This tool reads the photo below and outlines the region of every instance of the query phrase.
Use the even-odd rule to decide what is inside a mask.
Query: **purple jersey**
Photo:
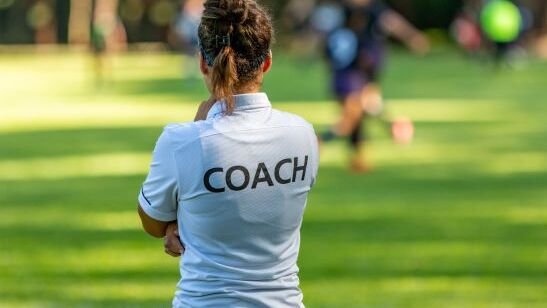
[[[368,6],[358,6],[346,5],[344,9],[346,19],[343,27],[333,31],[327,39],[327,52],[333,71],[333,84],[335,92],[339,96],[345,96],[349,94],[360,90],[369,82],[375,82],[384,60],[386,36],[381,25],[381,17],[389,8],[375,1]]]

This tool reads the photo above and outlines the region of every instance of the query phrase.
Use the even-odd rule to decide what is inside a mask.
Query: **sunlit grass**
[[[365,176],[348,173],[346,164],[350,153],[342,140],[322,147],[320,178],[310,198],[302,231],[301,280],[308,307],[542,307],[547,301],[547,161],[547,128],[544,124],[546,63],[535,62],[521,71],[496,73],[450,54],[435,54],[426,59],[416,59],[404,54],[395,54],[386,74],[385,85],[387,106],[394,115],[412,117],[416,126],[416,138],[411,146],[395,146],[380,123],[372,123],[368,129],[372,139],[365,153],[375,168],[373,173]],[[109,78],[102,86],[94,82],[91,59],[82,53],[55,55],[0,55],[0,265],[0,307],[168,307],[178,278],[177,260],[164,255],[161,242],[143,235],[135,212],[136,196],[147,169],[154,143],[164,124],[191,120],[199,102],[207,97],[201,81],[180,79],[182,60],[176,55],[133,54],[112,58]],[[337,119],[338,107],[328,95],[328,80],[322,67],[279,55],[265,86],[277,108],[303,115],[320,131]]]
[[[42,99],[38,102],[32,101],[18,102],[3,109],[3,120],[0,124],[0,131],[12,132],[51,129],[63,129],[93,127],[127,127],[143,125],[160,125],[164,123],[189,121],[196,110],[198,101],[192,102],[181,100],[177,102],[160,100],[150,103],[148,99],[136,98],[130,102],[119,97],[107,95],[81,101],[76,101],[72,98],[59,99],[50,101]],[[521,120],[526,117],[526,112],[519,112],[505,106],[499,106],[499,102],[482,101],[426,100],[404,100],[394,99],[389,102],[390,106],[400,115],[409,116],[416,121],[443,123],[458,123],[462,122],[471,123],[497,122],[509,120],[513,122]],[[326,125],[332,122],[336,107],[326,102],[319,102],[321,107],[310,112],[309,107],[314,102],[276,102],[276,108],[301,115],[318,125]]]
[[[9,161],[0,161],[0,169],[3,172],[0,176],[0,180],[48,179],[67,178],[75,177],[106,176],[113,175],[117,176],[130,175],[136,175],[146,173],[147,169],[147,165],[150,161],[151,154],[121,153],[115,154],[108,154],[78,157],[69,157],[42,159],[32,159]]]

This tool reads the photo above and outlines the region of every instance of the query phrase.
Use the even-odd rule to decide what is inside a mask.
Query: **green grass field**
[[[368,176],[351,175],[346,168],[348,152],[343,141],[324,147],[318,184],[310,197],[302,231],[301,282],[307,307],[547,307],[547,109],[547,63],[532,61],[525,69],[497,72],[449,52],[439,52],[421,60],[395,52],[385,75],[385,92],[391,112],[412,117],[417,123],[417,138],[411,147],[394,146],[378,124],[373,124],[370,156],[376,170]],[[136,213],[136,197],[147,170],[154,142],[166,123],[190,120],[198,103],[206,97],[201,81],[180,79],[181,61],[178,56],[131,54],[114,59],[109,83],[97,88],[93,82],[92,61],[82,54],[0,55],[0,307],[168,307],[179,275],[177,261],[163,254],[162,243],[143,234]],[[277,55],[275,67],[265,86],[276,107],[306,116],[320,131],[337,118],[337,107],[328,96],[327,78],[322,66]]]

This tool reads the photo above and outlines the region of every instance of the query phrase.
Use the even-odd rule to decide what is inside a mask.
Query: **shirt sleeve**
[[[174,155],[174,150],[169,139],[168,131],[164,130],[157,142],[154,151],[149,173],[143,185],[138,198],[139,203],[143,211],[150,217],[156,220],[166,222],[177,220],[178,189],[177,180],[177,170]]]

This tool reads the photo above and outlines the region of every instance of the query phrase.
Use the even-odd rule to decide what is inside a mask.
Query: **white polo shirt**
[[[181,278],[173,302],[173,307],[303,307],[299,285],[297,261],[300,243],[300,228],[308,194],[316,178],[319,161],[317,139],[312,126],[300,117],[273,109],[266,95],[259,93],[235,96],[235,112],[228,116],[223,115],[223,103],[216,102],[205,121],[168,125],[159,139],[155,148],[150,172],[139,195],[139,202],[143,210],[152,218],[162,221],[178,220],[181,239],[186,249],[180,263]]]

